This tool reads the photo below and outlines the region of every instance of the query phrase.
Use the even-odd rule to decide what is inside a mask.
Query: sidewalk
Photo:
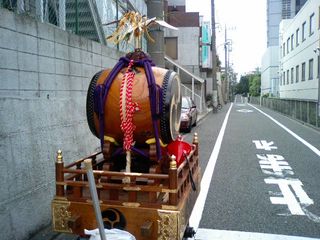
[[[201,113],[198,114],[197,118],[197,122],[199,122],[204,118],[210,113],[211,113],[213,109],[211,108],[207,108],[206,110]]]

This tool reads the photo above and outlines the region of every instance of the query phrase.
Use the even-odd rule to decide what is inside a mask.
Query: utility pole
[[[213,99],[213,112],[216,113],[217,111],[218,101],[217,96],[218,96],[217,92],[217,88],[216,69],[217,62],[216,57],[216,40],[215,21],[215,13],[214,0],[211,0],[211,16],[212,34],[212,38],[211,42],[212,46],[212,81]]]
[[[225,59],[225,78],[224,85],[225,97],[224,101],[226,102],[229,100],[231,100],[230,93],[230,86],[232,79],[233,78],[229,78],[230,66],[229,68],[230,60],[230,54],[229,54],[232,50],[231,51],[232,43],[232,39],[228,39],[227,36],[227,32],[228,30],[226,24],[225,26],[225,39],[224,43]],[[234,30],[234,28],[230,29],[233,30]]]
[[[224,44],[225,58],[225,73],[224,90],[224,100],[226,103],[228,98],[227,94],[229,93],[227,93],[228,77],[228,50],[227,29],[226,24],[225,26],[225,40]]]

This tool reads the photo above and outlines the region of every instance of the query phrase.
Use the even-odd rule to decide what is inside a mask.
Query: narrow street
[[[245,103],[238,97],[234,103],[226,106],[217,114],[209,114],[201,124],[194,131],[198,132],[200,140],[200,149],[203,173],[205,177],[206,166],[212,173],[212,179],[209,183],[205,203],[200,221],[196,239],[271,239],[279,237],[271,234],[315,238],[320,238],[320,183],[318,178],[320,170],[320,133],[315,130],[267,109]],[[222,125],[222,121],[225,121],[225,131],[219,134],[223,136],[216,161],[212,160],[214,154],[213,147],[219,143],[215,142]],[[201,186],[205,186],[208,180],[203,177]]]

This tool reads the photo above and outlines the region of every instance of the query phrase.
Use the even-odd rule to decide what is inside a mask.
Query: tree
[[[235,91],[236,94],[245,94],[249,93],[252,96],[258,96],[260,95],[261,79],[261,75],[259,71],[254,72],[256,73],[252,73],[241,76],[240,81],[236,86]]]
[[[245,94],[249,92],[249,80],[248,75],[244,75],[246,76],[241,76],[240,81],[236,86],[235,93],[238,94]]]
[[[249,80],[249,90],[250,96],[258,96],[260,95],[261,79],[261,74],[257,73],[259,74],[254,74],[250,75]]]

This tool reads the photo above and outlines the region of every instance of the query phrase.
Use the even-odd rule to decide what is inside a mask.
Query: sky
[[[225,41],[225,29],[227,29],[227,39],[231,39],[232,43],[232,50],[230,53],[230,63],[238,74],[238,78],[246,73],[254,70],[258,67],[261,67],[261,59],[266,49],[266,0],[215,0],[216,39],[216,46],[218,55],[223,67],[224,67],[224,51],[223,44]],[[198,12],[203,16],[205,21],[211,21],[211,0],[186,0],[186,10],[189,12]]]

